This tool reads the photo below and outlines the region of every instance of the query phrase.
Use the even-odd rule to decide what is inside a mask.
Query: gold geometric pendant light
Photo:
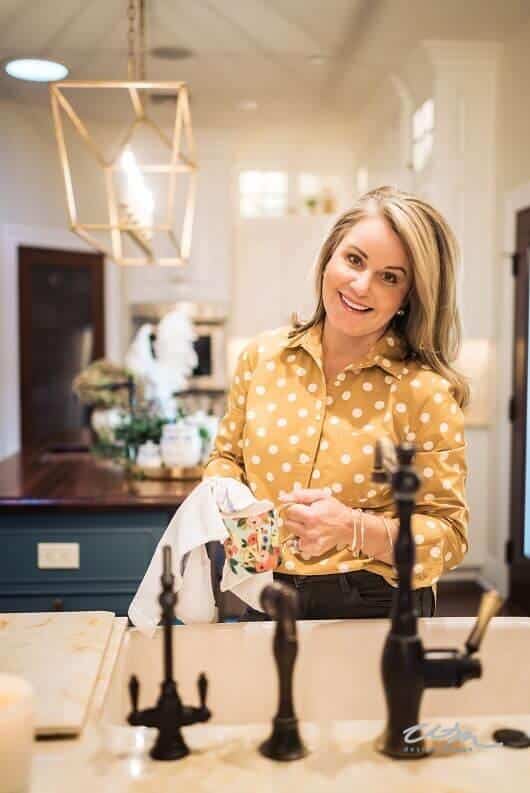
[[[128,12],[129,28],[128,81],[65,81],[50,84],[50,92],[54,124],[65,188],[70,228],[88,243],[122,265],[183,265],[189,260],[195,204],[197,166],[187,86],[184,82],[145,80],[145,0],[129,0]],[[109,153],[80,117],[71,98],[88,97],[88,92],[100,90],[107,102],[113,102],[118,93],[130,102],[131,119],[125,121],[118,145]],[[73,146],[68,142],[67,127],[88,154],[103,182],[105,199],[105,222],[92,222],[92,218],[82,217],[78,197],[87,186],[84,179],[74,179]],[[148,92],[170,93],[176,97],[175,115],[169,134],[148,115]],[[157,153],[144,155],[146,161],[140,162],[134,148],[139,138],[145,143],[146,137],[156,144],[150,147]],[[158,191],[156,201],[145,179],[157,180]],[[139,15],[140,24],[137,30],[136,20]]]

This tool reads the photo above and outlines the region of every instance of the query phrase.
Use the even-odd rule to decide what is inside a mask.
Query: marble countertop
[[[172,793],[176,790],[215,793],[225,790],[230,793],[291,793],[294,789],[308,793],[350,793],[361,785],[372,793],[480,793],[498,793],[506,787],[522,791],[527,790],[530,776],[530,749],[486,748],[456,747],[440,742],[431,757],[418,760],[394,760],[378,753],[373,745],[383,726],[381,721],[350,721],[325,725],[301,724],[301,733],[311,752],[304,760],[281,764],[264,758],[257,751],[257,746],[270,733],[270,725],[213,726],[203,725],[183,729],[183,733],[193,753],[178,762],[155,762],[147,755],[113,756],[104,746],[96,724],[86,729],[81,738],[74,741],[37,743],[35,747],[31,793],[65,793],[74,789],[79,793],[155,793]],[[506,725],[530,731],[530,716],[464,719],[459,723],[482,743],[490,743],[493,729]],[[439,719],[437,725],[453,726],[455,719]]]
[[[270,724],[234,725],[227,726],[199,725],[183,729],[183,733],[193,753],[182,761],[164,763],[151,760],[147,754],[117,756],[109,751],[106,733],[101,724],[102,704],[123,635],[126,621],[116,619],[114,624],[90,706],[88,720],[82,735],[76,739],[35,741],[31,793],[94,793],[174,793],[175,789],[198,793],[274,793],[290,793],[297,789],[306,793],[350,793],[361,785],[372,793],[487,793],[497,793],[507,787],[522,791],[528,789],[530,777],[530,749],[480,748],[468,740],[459,744],[436,741],[433,755],[428,758],[406,761],[389,759],[375,751],[374,742],[383,729],[383,721],[363,720],[301,725],[301,732],[311,752],[308,757],[292,763],[280,764],[261,757],[256,746],[270,734]],[[435,719],[437,725],[450,728],[457,722],[481,744],[492,743],[491,734],[496,728],[510,726],[530,732],[530,715],[506,715]]]
[[[0,613],[0,672],[23,676],[33,687],[35,697],[36,729],[38,734],[77,734],[82,730],[99,671],[116,618],[112,612],[87,612]]]

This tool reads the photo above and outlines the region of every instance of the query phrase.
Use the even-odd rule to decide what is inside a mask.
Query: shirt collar
[[[408,347],[406,341],[393,330],[389,328],[359,363],[346,366],[344,371],[362,369],[377,366],[389,374],[400,380],[402,367],[398,365],[408,357]],[[320,366],[322,365],[322,336],[323,322],[311,327],[298,337],[287,341],[286,348],[302,347],[311,355]]]

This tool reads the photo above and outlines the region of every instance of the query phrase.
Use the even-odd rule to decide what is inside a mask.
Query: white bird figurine
[[[176,309],[163,316],[155,330],[152,324],[145,324],[140,327],[125,357],[125,365],[143,380],[147,398],[158,399],[162,413],[170,419],[175,416],[175,403],[172,393],[186,389],[188,379],[198,362],[197,354],[193,346],[196,336],[190,319],[186,313]]]

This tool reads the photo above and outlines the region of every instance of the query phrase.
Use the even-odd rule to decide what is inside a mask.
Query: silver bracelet
[[[365,537],[365,517],[364,512],[360,509],[361,515],[361,538],[359,550],[359,556],[363,554],[364,543]]]
[[[353,537],[351,545],[351,551],[354,558],[357,554],[356,548],[357,542],[357,514],[359,510],[352,508],[353,528]]]

